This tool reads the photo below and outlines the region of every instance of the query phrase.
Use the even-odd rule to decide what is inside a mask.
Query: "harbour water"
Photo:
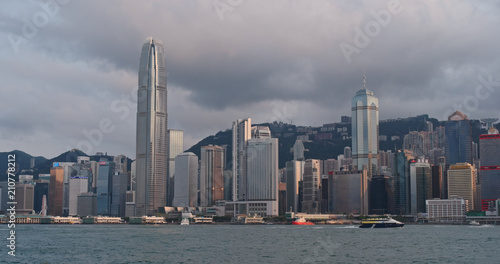
[[[408,225],[403,228],[385,229],[361,229],[356,226],[337,226],[247,225],[165,225],[153,226],[125,224],[121,225],[16,225],[16,257],[8,255],[7,241],[8,231],[7,225],[0,225],[0,233],[5,244],[0,251],[2,263],[499,263],[498,250],[500,243],[500,226],[484,227],[480,226],[424,225]]]

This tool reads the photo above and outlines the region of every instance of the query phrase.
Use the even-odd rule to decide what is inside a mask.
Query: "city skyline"
[[[496,50],[497,37],[492,35],[499,19],[494,15],[500,6],[490,3],[475,3],[450,1],[414,3],[401,0],[397,9],[389,9],[386,2],[362,3],[320,1],[313,3],[305,2],[272,1],[264,6],[246,0],[223,14],[212,2],[193,1],[181,3],[171,2],[158,2],[148,5],[132,2],[120,2],[119,6],[106,3],[71,1],[51,9],[34,2],[9,2],[2,11],[2,67],[0,77],[3,81],[2,90],[8,96],[1,102],[7,110],[0,115],[0,143],[6,151],[20,149],[36,156],[53,157],[72,148],[88,149],[87,154],[98,152],[122,153],[134,159],[136,87],[139,58],[137,51],[145,38],[151,35],[165,40],[165,55],[168,61],[170,121],[171,129],[183,129],[186,149],[205,137],[230,127],[232,120],[250,115],[255,123],[279,121],[303,125],[319,125],[338,121],[340,116],[349,114],[349,99],[358,89],[363,72],[367,73],[371,89],[381,101],[380,120],[426,113],[441,120],[456,110],[461,110],[472,119],[500,116],[494,105],[498,97],[498,56]],[[354,46],[348,62],[342,48],[342,42]],[[89,20],[86,14],[95,9],[101,10]],[[32,21],[44,13],[48,21]],[[356,35],[369,41],[356,44]],[[468,103],[470,107],[464,110],[456,106]],[[366,32],[367,25],[374,25],[371,29],[379,32]]]

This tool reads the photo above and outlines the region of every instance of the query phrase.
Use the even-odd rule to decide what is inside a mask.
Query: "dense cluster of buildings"
[[[325,125],[315,136],[315,140],[329,140],[333,135],[322,132],[337,131],[343,140],[351,140],[351,147],[345,147],[343,154],[334,159],[321,160],[305,158],[304,141],[308,141],[309,135],[298,135],[292,150],[293,157],[284,168],[278,168],[279,138],[266,126],[252,126],[251,118],[235,120],[232,125],[232,144],[221,146],[212,145],[202,146],[200,157],[190,152],[183,152],[183,131],[167,128],[167,98],[165,60],[162,42],[150,37],[143,46],[140,61],[138,92],[136,159],[130,165],[126,156],[121,155],[114,157],[102,156],[99,161],[82,156],[75,162],[54,162],[49,175],[40,175],[37,181],[27,175],[21,175],[16,186],[16,199],[19,214],[37,214],[57,216],[144,216],[170,212],[170,208],[207,208],[217,213],[235,216],[242,215],[277,216],[287,212],[315,214],[327,213],[352,215],[389,214],[423,216],[435,221],[456,221],[464,218],[466,213],[472,211],[497,216],[500,193],[500,134],[490,125],[487,133],[480,136],[479,142],[473,142],[471,124],[466,115],[458,111],[450,115],[444,126],[435,127],[428,121],[426,131],[411,131],[404,137],[402,150],[380,151],[379,140],[387,140],[387,136],[379,135],[379,103],[373,92],[366,88],[366,77],[363,77],[363,87],[353,96],[351,104],[351,117],[342,117],[342,123]],[[0,183],[0,210],[5,212],[7,183]],[[227,162],[228,151],[232,152],[232,161]]]

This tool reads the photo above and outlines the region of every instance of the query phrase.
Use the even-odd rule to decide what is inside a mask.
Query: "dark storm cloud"
[[[500,112],[495,104],[500,97],[500,87],[494,88],[486,99],[477,100],[476,91],[481,79],[491,74],[494,81],[500,80],[497,29],[500,5],[492,1],[301,1],[243,1],[220,14],[211,1],[66,1],[36,32],[19,45],[17,54],[8,36],[13,34],[23,37],[24,24],[45,10],[40,1],[8,2],[0,12],[1,56],[0,72],[2,98],[2,105],[7,111],[0,113],[0,143],[4,151],[19,148],[34,154],[51,156],[84,142],[93,141],[85,133],[97,132],[100,120],[109,119],[115,128],[112,133],[103,133],[102,142],[92,145],[92,151],[107,151],[113,154],[123,153],[133,157],[135,145],[135,112],[134,99],[141,44],[151,34],[163,41],[167,62],[169,94],[169,127],[184,130],[187,146],[206,136],[228,128],[234,118],[252,117],[254,122],[281,121],[307,125],[317,125],[339,121],[341,115],[350,115],[350,101],[355,92],[362,87],[362,75],[367,74],[367,86],[380,99],[380,119],[427,113],[442,120],[449,110],[461,106],[473,117],[498,116]],[[368,37],[368,45],[355,46],[360,33],[367,35],[367,26],[378,25],[379,31]],[[360,51],[350,55],[348,61],[340,46],[345,42]],[[397,4],[397,10],[385,22],[378,21],[388,12],[392,3]]]

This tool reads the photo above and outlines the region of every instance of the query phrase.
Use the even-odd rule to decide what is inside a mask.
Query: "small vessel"
[[[304,220],[306,219],[302,217],[300,218],[298,218],[293,221],[292,220],[292,225],[314,225],[314,223]]]
[[[480,223],[474,220],[473,220],[469,222],[469,224],[475,226],[479,226],[480,224]]]
[[[189,219],[187,218],[182,218],[180,225],[189,225]]]
[[[403,227],[404,223],[398,221],[391,218],[369,218],[367,219],[362,221],[360,226],[358,227],[361,228],[386,228],[399,227]]]

